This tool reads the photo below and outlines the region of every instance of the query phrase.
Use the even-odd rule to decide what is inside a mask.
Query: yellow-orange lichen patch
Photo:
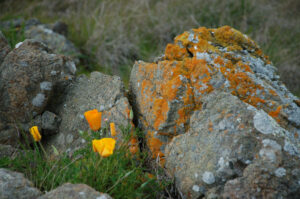
[[[269,115],[274,118],[277,119],[278,119],[278,116],[282,108],[282,105],[281,105],[277,107],[275,111],[273,111],[269,112]]]
[[[168,102],[164,99],[156,98],[154,102],[153,112],[155,116],[154,128],[157,130],[158,130],[160,125],[164,122],[166,121],[167,117],[167,112],[169,111],[169,107]]]
[[[269,88],[269,93],[274,96],[278,96],[278,95],[274,90],[270,89]]]
[[[188,40],[190,33],[188,32],[184,32],[184,33],[177,36],[177,38],[176,36],[174,40],[176,44],[180,44],[179,43],[184,46],[186,46],[191,42]]]
[[[245,125],[243,124],[241,124],[237,127],[241,130],[245,128]]]
[[[196,43],[190,43],[189,46],[188,50],[190,51],[195,57],[197,52],[201,53],[204,52],[219,52],[219,50],[208,42],[207,40],[199,39],[200,40]]]
[[[199,36],[201,39],[209,41],[212,41],[213,39],[210,29],[208,29],[205,27],[201,27],[197,29],[193,29],[193,31],[195,34],[195,36]]]
[[[165,59],[170,60],[181,60],[185,57],[187,56],[187,52],[186,48],[183,48],[175,44],[168,44],[165,50]]]
[[[209,133],[210,132],[214,131],[213,130],[213,124],[210,120],[208,126]]]
[[[219,56],[218,57],[214,59],[214,63],[217,64],[221,65],[219,66],[224,66],[225,64],[224,60]]]
[[[159,140],[159,139],[154,137],[154,132],[150,131],[148,131],[147,136],[147,144],[152,154],[152,158],[157,158],[158,156],[162,158],[163,156],[164,158],[164,154],[161,151],[161,147],[163,144],[164,143]]]

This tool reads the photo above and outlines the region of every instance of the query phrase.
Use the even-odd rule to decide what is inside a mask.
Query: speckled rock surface
[[[41,195],[43,194],[36,188],[34,187],[33,186],[32,182],[31,182],[25,178],[24,178],[23,174],[0,168],[0,198],[3,199],[35,199]]]
[[[59,134],[55,135],[51,140],[50,143],[54,145],[59,149],[74,149],[85,143],[80,136],[78,132],[80,130],[85,131],[89,130],[89,126],[84,116],[84,112],[89,110],[96,109],[100,112],[102,112],[102,126],[109,125],[110,122],[115,122],[117,130],[120,133],[119,127],[122,126],[126,127],[130,122],[129,116],[130,114],[130,106],[124,92],[124,86],[120,78],[116,76],[110,76],[97,72],[93,72],[89,77],[82,75],[76,78],[76,81],[66,89],[66,93],[59,103],[59,105],[54,107],[55,112],[62,118],[59,130]]]
[[[176,184],[186,198],[196,198],[202,195],[209,197],[218,193],[230,179],[241,177],[240,184],[247,180],[251,181],[246,177],[242,178],[244,169],[254,163],[271,170],[270,175],[282,165],[294,165],[289,168],[285,168],[287,177],[295,186],[285,187],[283,197],[294,193],[299,179],[293,177],[292,171],[299,165],[300,137],[300,109],[296,102],[300,99],[291,94],[280,81],[275,68],[256,43],[240,32],[228,26],[215,29],[199,28],[184,33],[176,37],[174,44],[167,44],[164,56],[154,63],[136,62],[133,68],[130,79],[130,97],[138,124],[146,131],[147,143],[152,153],[154,158],[160,157],[162,165],[166,162],[166,167],[169,173],[176,178]],[[265,185],[260,185],[253,182],[253,186],[257,186],[263,189]],[[276,190],[277,185],[273,184],[271,189]],[[224,195],[232,193],[228,190]],[[283,185],[278,181],[278,186]],[[247,191],[241,193],[247,195]]]
[[[0,66],[3,61],[5,57],[9,52],[11,49],[6,39],[2,33],[0,30]]]
[[[190,119],[190,127],[188,132],[182,135],[176,136],[168,145],[166,149],[166,167],[171,175],[177,179],[176,183],[178,188],[182,191],[187,198],[195,198],[205,195],[212,188],[225,185],[227,189],[223,195],[228,195],[232,198],[241,198],[255,195],[259,198],[264,196],[264,194],[273,194],[274,198],[286,197],[292,194],[300,194],[300,184],[297,183],[300,178],[300,170],[296,171],[300,164],[300,158],[299,141],[295,140],[294,135],[280,127],[273,118],[263,111],[241,101],[237,97],[225,92],[214,91],[208,95],[202,98],[202,109],[194,112]],[[279,174],[282,167],[282,175],[276,176],[276,170]],[[273,129],[270,133],[266,133],[268,129]],[[255,119],[259,114],[260,120]],[[236,181],[240,183],[230,184]],[[235,189],[240,191],[234,192]]]
[[[41,43],[33,40],[27,40],[10,52],[5,58],[0,67],[0,131],[6,132],[17,126],[31,122],[34,117],[42,113],[52,98],[58,96],[57,90],[62,90],[73,80],[76,70],[74,62],[64,56],[53,54],[51,50]],[[4,144],[10,143],[9,138],[17,138],[16,134],[20,134],[16,132],[14,133],[9,133]],[[1,132],[1,138],[3,137]]]
[[[64,35],[57,33],[58,29],[58,25],[54,26],[54,31],[48,27],[44,25],[39,25],[35,26],[32,26],[25,31],[25,37],[29,39],[34,39],[36,40],[44,43],[56,53],[58,54],[62,54],[66,56],[72,57],[75,62],[75,63],[79,63],[78,55],[80,54],[79,50],[75,47],[73,43],[68,40]]]
[[[107,194],[101,193],[96,191],[92,188],[84,184],[74,184],[66,183],[59,187],[38,198],[39,199],[113,199]]]
[[[16,157],[17,153],[18,153],[16,149],[9,145],[4,145],[0,144],[0,158],[7,157],[12,157],[10,158]]]

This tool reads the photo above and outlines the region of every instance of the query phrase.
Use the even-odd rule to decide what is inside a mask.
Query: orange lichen
[[[158,130],[160,125],[165,121],[166,121],[167,117],[167,113],[169,109],[169,107],[168,102],[164,99],[155,99],[154,104],[153,110],[155,115],[155,117],[154,128]]]
[[[273,95],[274,96],[278,96],[278,95],[274,90],[270,89],[269,88],[269,93]]]
[[[210,120],[208,126],[209,133],[210,132],[214,131],[213,130],[213,124]]]
[[[187,52],[186,48],[182,48],[177,45],[172,44],[168,44],[165,51],[165,59],[170,60],[180,60],[187,56]]]
[[[241,124],[237,127],[242,130],[243,129],[245,128],[245,125],[243,124]]]
[[[224,66],[225,64],[224,60],[219,56],[215,59],[214,58],[214,63],[221,65],[219,66]]]
[[[282,105],[281,105],[277,107],[275,111],[273,111],[269,112],[269,115],[274,118],[277,119],[278,116],[282,108]]]
[[[159,140],[159,139],[154,137],[154,133],[150,131],[148,131],[147,136],[147,144],[149,148],[152,153],[152,158],[157,158],[159,156],[160,158],[164,157],[164,155],[161,151],[161,147],[163,144],[164,143]]]

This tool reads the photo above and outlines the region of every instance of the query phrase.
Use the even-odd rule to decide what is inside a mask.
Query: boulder
[[[84,112],[95,109],[102,113],[102,126],[108,127],[110,122],[114,122],[116,126],[119,135],[120,137],[120,130],[121,126],[126,127],[130,122],[130,112],[131,108],[126,97],[125,98],[124,86],[120,78],[116,76],[105,75],[99,72],[93,72],[89,77],[82,75],[76,78],[73,84],[68,87],[64,95],[58,103],[59,104],[53,106],[53,110],[61,117],[61,122],[59,128],[59,133],[51,138],[50,143],[54,145],[58,149],[64,150],[67,149],[74,149],[86,143],[85,142],[80,135],[79,131],[85,131],[89,130],[89,126],[84,116]]]
[[[297,166],[300,156],[300,109],[297,103],[299,99],[290,93],[280,81],[275,68],[256,43],[240,32],[228,26],[215,29],[199,28],[188,31],[176,37],[173,44],[167,44],[164,56],[154,63],[136,62],[132,70],[130,80],[130,98],[138,125],[146,132],[147,144],[154,158],[159,158],[162,166],[166,163],[165,167],[170,175],[175,178],[176,186],[185,198],[196,198],[204,196],[209,198],[222,195],[231,197],[236,193],[244,197],[253,194],[254,187],[258,187],[260,191],[256,196],[261,197],[268,192],[268,187],[250,179],[249,171],[255,171],[254,175],[259,175],[263,172],[254,169],[259,168],[267,172],[271,179],[277,182],[269,186],[274,197],[288,197],[299,193],[300,188]],[[246,182],[253,183],[252,187],[244,191],[235,191],[244,186]],[[274,174],[285,170],[285,176],[283,180]],[[283,193],[274,192],[281,186]],[[228,183],[237,179],[237,183]],[[292,186],[283,186],[289,182]]]
[[[0,66],[3,61],[5,57],[9,52],[11,49],[6,39],[2,33],[0,30]]]
[[[38,41],[42,42],[45,44],[57,54],[60,54],[71,57],[75,62],[76,64],[80,62],[79,61],[78,57],[80,54],[79,50],[75,47],[73,43],[68,40],[64,35],[57,33],[60,32],[64,34],[68,34],[65,32],[67,31],[66,27],[61,24],[63,23],[58,23],[53,26],[54,30],[51,29],[45,25],[40,25],[28,27],[26,31],[25,29],[25,37],[29,39],[34,39]]]
[[[28,129],[31,125],[33,119],[44,112],[51,98],[55,98],[61,93],[57,92],[64,89],[73,79],[76,71],[76,67],[73,61],[64,56],[53,54],[53,52],[43,44],[34,40],[25,40],[19,47],[12,50],[5,58],[0,67],[0,138],[5,137],[6,141],[0,143],[8,144],[15,141],[9,141],[10,139],[14,140],[19,137],[21,131],[20,129]],[[16,129],[23,126],[25,128]]]
[[[25,178],[23,174],[5,169],[0,168],[0,198],[3,199],[34,199],[38,198],[42,194],[38,189],[34,187],[32,182]]]
[[[62,199],[113,199],[107,194],[101,193],[96,191],[92,188],[84,184],[74,184],[66,183],[57,188],[53,190],[52,190],[44,195],[37,198],[38,199],[55,199],[53,198]]]

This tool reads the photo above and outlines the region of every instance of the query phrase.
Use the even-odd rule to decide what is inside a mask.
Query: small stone
[[[202,177],[202,180],[207,184],[213,184],[215,182],[215,178],[212,172],[206,171],[205,171]]]
[[[275,175],[278,177],[282,177],[286,175],[286,169],[285,169],[281,167],[275,170]]]
[[[192,189],[194,190],[192,191],[199,192],[200,191],[200,187],[197,185],[193,185]]]
[[[23,43],[24,42],[20,42],[16,44],[15,47],[15,48],[19,48]]]
[[[38,93],[34,99],[33,97],[32,104],[33,105],[37,107],[42,107],[44,104],[45,99],[45,95],[42,93]]]
[[[50,91],[52,88],[52,83],[47,81],[43,81],[45,82],[41,82],[40,84],[40,88],[43,92],[43,90]]]

